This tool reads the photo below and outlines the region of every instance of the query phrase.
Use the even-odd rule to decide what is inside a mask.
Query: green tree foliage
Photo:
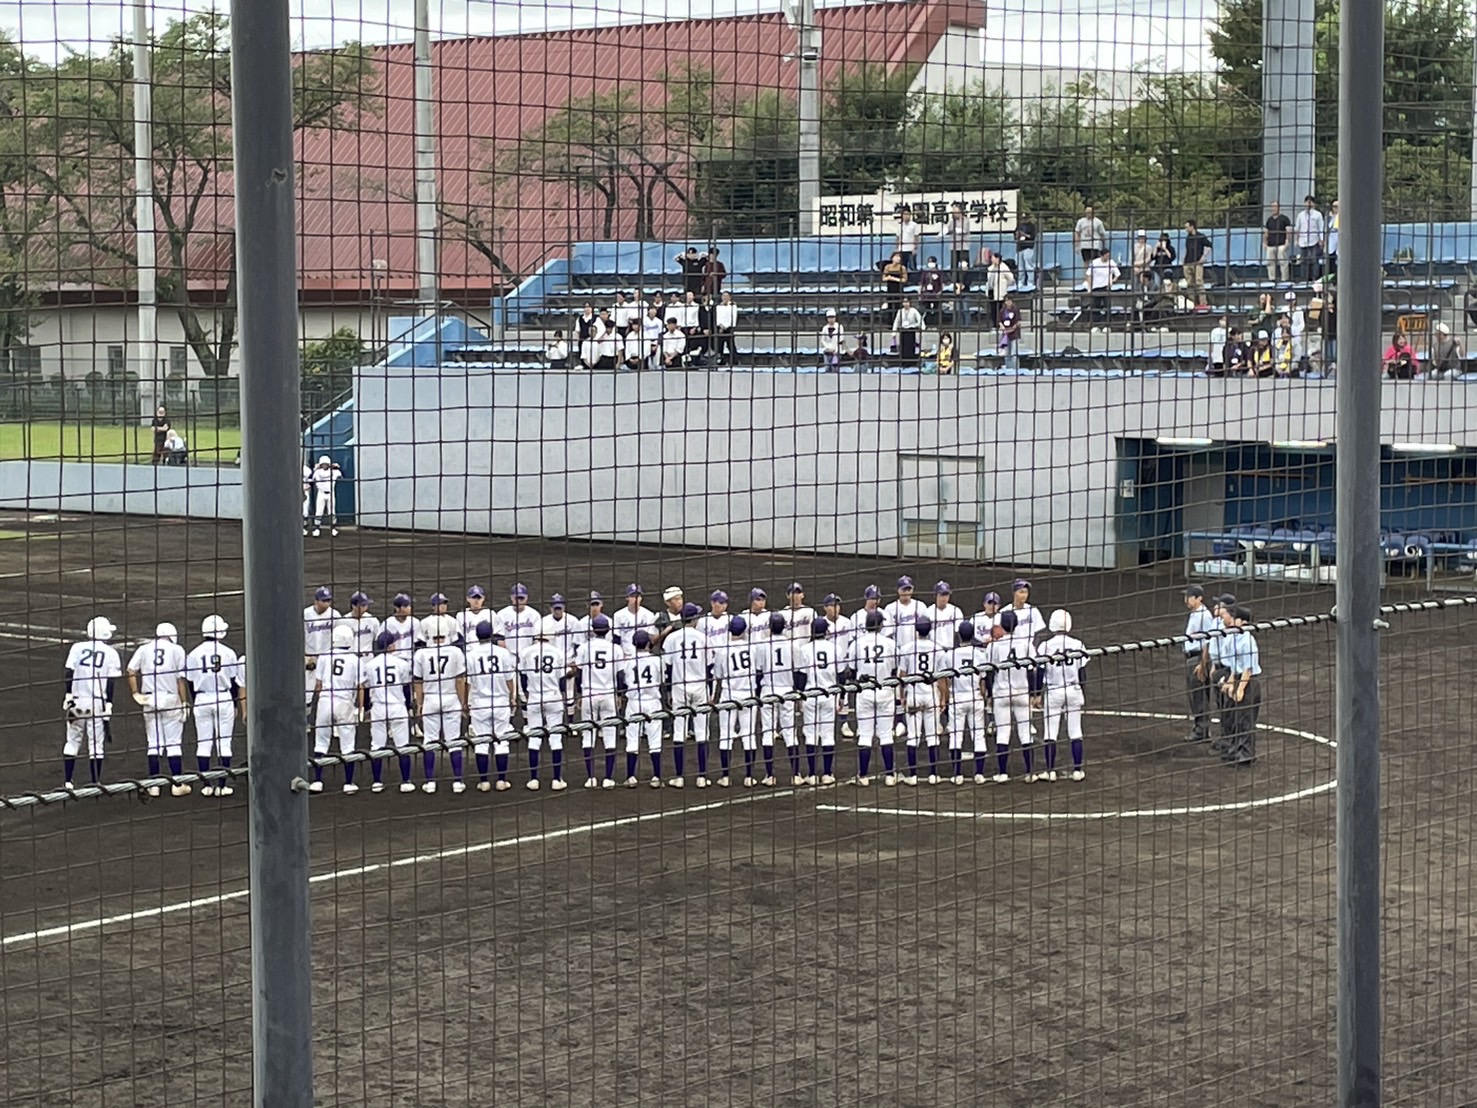
[[[748,236],[763,237],[793,234],[798,203],[798,113],[793,99],[771,89],[736,105],[731,116],[695,151],[691,167],[692,199],[689,209],[693,230],[704,238]]]
[[[26,57],[14,42],[0,34],[0,369],[9,368],[8,352],[26,340],[39,299],[40,287],[55,279],[55,257],[61,241],[49,231],[55,198],[46,183],[37,176],[31,154],[35,84],[45,78],[46,69]]]
[[[343,327],[324,338],[304,343],[301,358],[303,404],[304,410],[316,410],[338,398],[352,387],[353,371],[360,362],[364,348],[362,339],[353,328]]]

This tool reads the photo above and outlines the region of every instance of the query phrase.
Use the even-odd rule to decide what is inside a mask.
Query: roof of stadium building
[[[629,87],[637,98],[656,97],[661,74],[683,61],[713,70],[722,95],[737,99],[761,90],[796,88],[795,32],[778,10],[772,14],[437,41],[433,48],[439,198],[454,212],[488,202],[486,171],[498,154],[572,100]],[[302,138],[303,169],[299,221],[303,292],[309,300],[356,299],[371,287],[371,273],[385,295],[415,295],[415,241],[412,47],[394,44],[374,51],[383,75],[385,108],[378,116],[366,116],[358,129],[306,133]],[[949,28],[980,28],[984,5],[975,0],[907,0],[821,8],[817,16],[822,38],[822,81],[846,66],[867,61],[893,67],[925,63]],[[600,237],[600,213],[588,194],[530,178],[517,186],[514,201],[497,213],[492,244],[515,273],[525,276],[576,239]],[[457,235],[443,234],[440,250],[442,295],[471,302],[491,292],[497,283],[489,260]],[[656,211],[656,233],[682,237],[686,232],[686,213],[675,206]],[[635,217],[630,205],[618,204],[614,234],[630,236]],[[229,219],[229,200],[223,197],[219,217]]]

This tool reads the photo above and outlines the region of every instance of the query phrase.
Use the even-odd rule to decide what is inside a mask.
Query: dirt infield
[[[1308,1106],[1332,1099],[1334,970],[1333,626],[1327,623],[1263,634],[1268,697],[1258,765],[1237,773],[1186,742],[1175,656],[1157,649],[1095,660],[1088,692],[1088,780],[1077,784],[852,789],[600,790],[314,797],[314,919],[318,1101],[325,1105],[1165,1105]],[[0,814],[0,1101],[7,1105],[248,1104],[250,1021],[244,794],[229,801],[110,798]],[[1459,1106],[1477,1099],[1471,876],[1474,687],[1468,664],[1477,611],[1397,615],[1386,642],[1386,1103]],[[111,616],[130,645],[167,617],[190,639],[206,613],[241,623],[240,533],[235,526],[166,520],[0,520],[9,602],[0,624],[0,790],[9,796],[58,783],[62,646],[95,610]],[[668,583],[703,602],[709,589],[765,586],[778,607],[790,579],[858,604],[863,585],[911,572],[923,592],[947,576],[966,612],[1016,574],[986,567],[349,532],[309,544],[307,585],[368,589],[383,616],[389,596],[490,583],[495,602],[519,579],[541,609],[554,590],[573,598],[641,581],[655,606]],[[1177,578],[1165,572],[1034,575],[1041,607],[1068,606],[1089,646],[1172,634],[1183,628]],[[1327,612],[1330,590],[1239,582],[1258,618]],[[131,709],[119,722],[107,768],[114,778],[144,773],[142,728]],[[854,773],[855,753],[843,740],[840,773]]]

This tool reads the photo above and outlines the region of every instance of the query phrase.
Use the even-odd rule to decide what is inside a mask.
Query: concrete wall
[[[191,466],[181,467],[49,461],[0,461],[0,508],[39,511],[87,512],[215,519],[242,519],[241,470],[228,467]],[[296,502],[287,508],[295,520],[300,506]]]
[[[360,523],[367,526],[886,555],[900,554],[902,521],[935,486],[900,476],[919,471],[918,458],[976,459],[980,477],[951,512],[975,510],[983,533],[982,560],[1099,568],[1115,564],[1119,438],[1191,437],[1256,442],[1333,438],[1334,383],[1218,381],[1200,378],[964,378],[697,373],[565,374],[494,371],[472,366],[362,375],[355,405]],[[1477,445],[1477,390],[1461,383],[1388,383],[1382,424],[1386,441]]]

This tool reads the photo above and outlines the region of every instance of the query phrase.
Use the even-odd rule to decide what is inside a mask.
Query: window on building
[[[169,367],[168,371],[170,376],[186,376],[188,372],[188,347],[176,345],[169,348]]]
[[[124,347],[120,345],[110,345],[107,349],[107,373],[114,376],[121,375],[125,372],[126,364]]]

